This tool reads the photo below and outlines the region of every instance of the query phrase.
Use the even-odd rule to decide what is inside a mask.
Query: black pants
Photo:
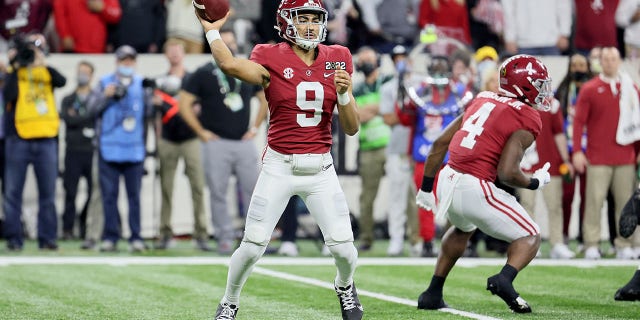
[[[65,191],[65,209],[62,217],[63,223],[63,232],[72,233],[77,213],[75,202],[77,194],[80,177],[84,177],[88,187],[87,194],[87,198],[82,208],[79,219],[80,223],[80,237],[83,238],[86,230],[86,221],[88,205],[90,201],[90,197],[92,190],[92,165],[93,151],[87,151],[67,150],[65,157],[65,170],[63,176],[63,184]]]

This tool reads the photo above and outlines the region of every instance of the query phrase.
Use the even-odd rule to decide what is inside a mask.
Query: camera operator
[[[146,152],[145,145],[145,123],[149,110],[143,86],[143,78],[135,73],[137,51],[126,44],[116,50],[116,71],[100,78],[100,86],[107,101],[105,108],[101,115],[101,129],[99,135],[99,173],[100,187],[102,192],[105,223],[100,251],[116,251],[116,245],[121,236],[119,211],[117,204],[120,176],[124,177],[129,208],[128,219],[130,231],[129,248],[131,252],[140,252],[147,249],[140,235],[140,195],[143,172],[143,164]]]
[[[34,169],[38,187],[39,208],[38,213],[38,245],[41,250],[57,250],[57,217],[54,200],[56,180],[58,173],[58,155],[57,140],[59,124],[59,118],[52,89],[65,86],[66,79],[55,69],[45,64],[46,41],[40,33],[16,37],[13,41],[13,47],[9,52],[12,71],[8,76],[4,90],[6,135],[6,154],[11,156],[6,159],[6,183],[4,209],[5,215],[4,233],[7,239],[7,248],[12,251],[21,251],[23,246],[22,205],[23,190],[28,166],[32,164]]]

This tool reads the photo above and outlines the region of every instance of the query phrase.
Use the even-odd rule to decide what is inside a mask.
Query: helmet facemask
[[[318,44],[325,40],[327,32],[327,11],[321,7],[297,7],[299,8],[287,9],[282,9],[280,12],[280,17],[286,21],[286,30],[279,30],[281,35],[286,39],[294,43],[305,50],[311,50],[316,48]],[[299,35],[297,26],[306,25],[305,29],[308,34]],[[301,17],[302,14],[310,14],[317,15],[318,21],[316,19],[308,20],[306,16]],[[312,39],[309,35],[314,36]],[[313,28],[313,26],[317,26],[317,28]]]
[[[533,86],[538,90],[538,94],[533,102],[536,107],[540,110],[545,111],[549,111],[551,108],[552,102],[554,98],[553,91],[551,83],[551,79],[547,78],[548,79],[536,79],[531,82]]]

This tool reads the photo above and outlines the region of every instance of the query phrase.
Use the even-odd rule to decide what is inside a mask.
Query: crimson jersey
[[[329,151],[332,143],[331,127],[333,111],[337,102],[337,95],[333,76],[336,69],[345,69],[350,75],[353,71],[352,57],[348,49],[337,45],[328,46],[320,44],[317,48],[318,52],[317,58],[311,66],[307,66],[294,52],[288,42],[282,42],[278,44],[263,44],[254,46],[251,56],[251,60],[264,66],[270,73],[270,84],[265,90],[265,96],[268,101],[270,116],[270,126],[268,132],[268,145],[276,151],[284,154],[325,153]]]
[[[497,167],[506,142],[516,130],[529,130],[536,138],[540,132],[542,124],[538,111],[532,107],[515,99],[499,96],[492,92],[482,92],[471,103],[467,108],[463,116],[463,122],[461,128],[455,133],[449,146],[449,165],[456,170],[472,175],[480,179],[491,181],[495,181],[497,174]]]

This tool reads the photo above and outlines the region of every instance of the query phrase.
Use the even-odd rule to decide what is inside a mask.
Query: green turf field
[[[153,251],[140,255],[133,255],[123,252],[108,255],[77,250],[79,243],[64,243],[59,253],[44,253],[33,249],[35,243],[27,243],[23,253],[0,253],[0,319],[212,319],[217,302],[224,292],[228,257],[199,253],[191,248],[190,242],[182,241],[175,249],[160,253]],[[531,305],[534,313],[530,315],[518,315],[511,313],[502,301],[485,290],[487,277],[498,272],[504,262],[503,258],[462,259],[452,272],[445,286],[445,299],[452,309],[469,314],[460,315],[439,311],[422,311],[415,308],[417,297],[425,288],[433,270],[434,259],[386,258],[373,252],[361,258],[355,279],[365,311],[365,319],[575,319],[640,319],[640,302],[617,302],[613,300],[613,293],[629,279],[637,267],[637,261],[618,265],[616,260],[603,259],[597,267],[580,259],[574,260],[576,266],[555,266],[555,261],[540,259],[520,274],[514,283],[516,288]],[[338,301],[330,286],[336,272],[331,259],[320,257],[312,243],[305,243],[303,252],[307,253],[305,258],[264,257],[243,289],[238,319],[296,319],[340,319]]]

